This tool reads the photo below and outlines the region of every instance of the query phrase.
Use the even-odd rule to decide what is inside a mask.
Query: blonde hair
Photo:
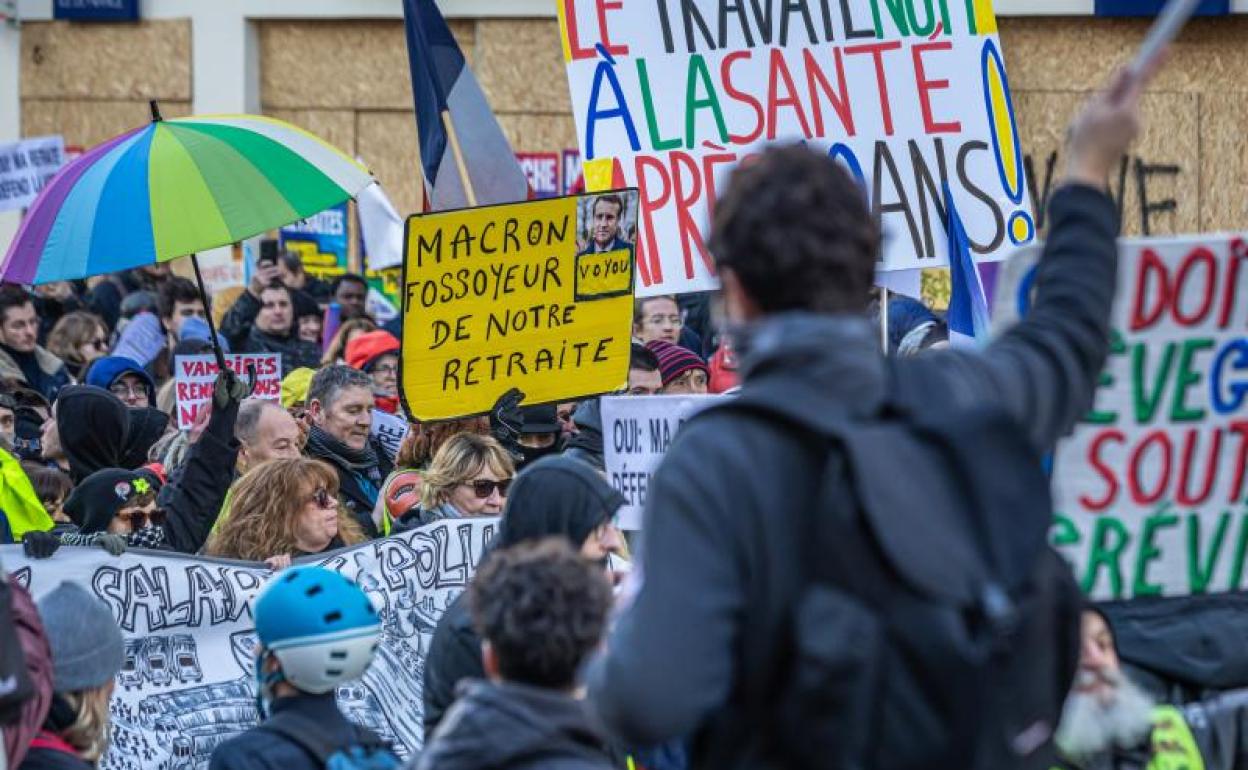
[[[111,680],[97,688],[61,694],[61,696],[75,712],[74,722],[59,733],[59,737],[76,750],[81,758],[92,763],[98,761],[109,745],[110,735],[110,716],[109,705],[113,684]]]
[[[208,555],[254,561],[260,561],[275,555],[291,554],[298,550],[295,534],[299,518],[309,497],[320,487],[335,498],[339,489],[338,475],[328,464],[310,457],[272,459],[251,469],[233,488],[226,517],[208,542],[206,549]],[[363,542],[365,538],[360,526],[339,503],[338,510],[338,537],[347,545]]]
[[[488,466],[499,478],[510,478],[515,474],[513,459],[497,440],[492,437],[469,433],[459,433],[449,438],[437,451],[430,466],[423,476],[422,507],[429,509],[445,503],[456,486],[472,480]]]
[[[329,366],[339,363],[344,356],[348,338],[353,332],[367,332],[376,331],[378,327],[375,322],[367,318],[353,318],[342,323],[326,348],[321,361],[321,366]]]
[[[107,343],[108,337],[108,329],[104,322],[95,314],[83,311],[75,311],[62,316],[54,325],[47,338],[47,349],[59,358],[75,366],[80,366],[86,363],[78,351],[81,346],[91,342],[98,330]],[[107,349],[98,351],[101,357],[107,354]]]

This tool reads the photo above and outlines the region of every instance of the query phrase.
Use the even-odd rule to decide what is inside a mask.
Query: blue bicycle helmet
[[[275,576],[257,599],[254,608],[255,629],[261,652],[272,651],[281,665],[283,678],[299,690],[316,694],[327,693],[341,682],[360,678],[370,665],[380,637],[381,623],[376,611],[368,597],[359,587],[339,573],[317,566],[302,566],[288,569]]]

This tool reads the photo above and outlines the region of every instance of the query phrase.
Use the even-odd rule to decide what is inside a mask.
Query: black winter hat
[[[64,511],[84,534],[105,531],[112,520],[130,499],[146,492],[158,493],[161,485],[157,476],[146,470],[135,471],[118,468],[108,468],[93,473],[82,482],[76,486],[63,506]]]
[[[566,536],[575,548],[580,548],[593,531],[612,518],[626,499],[588,465],[574,459],[556,456],[544,458],[534,463],[517,476],[509,492],[502,518],[499,539],[499,547],[509,547],[523,541],[558,535]]]

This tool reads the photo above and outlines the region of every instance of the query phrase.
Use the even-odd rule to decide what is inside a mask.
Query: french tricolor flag
[[[443,210],[527,200],[528,196],[527,180],[480,87],[434,0],[403,0],[406,33],[418,131],[420,156],[424,174],[423,210]],[[456,140],[474,196],[465,190],[456,156]]]

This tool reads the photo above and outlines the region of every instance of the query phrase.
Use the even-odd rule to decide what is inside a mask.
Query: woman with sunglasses
[[[422,479],[422,505],[404,515],[395,529],[410,529],[442,519],[475,516],[496,516],[501,514],[515,470],[511,456],[495,438],[469,433],[460,433],[447,440],[438,450]]]
[[[48,558],[62,545],[100,545],[116,555],[131,547],[152,548],[194,553],[200,545],[186,538],[187,523],[169,515],[157,505],[156,498],[162,483],[154,473],[146,469],[134,470],[107,468],[90,474],[71,493],[62,507],[73,524],[50,532],[31,532],[23,539],[26,555],[37,558]]]
[[[67,369],[76,382],[81,382],[90,363],[106,355],[109,349],[109,333],[103,321],[91,312],[75,311],[61,317],[49,333],[47,341],[48,350],[65,362]]]
[[[206,552],[212,556],[267,562],[274,570],[289,566],[293,558],[321,553],[361,542],[365,539],[360,527],[339,502],[337,497],[339,484],[337,473],[324,462],[304,457],[271,460],[252,469],[237,483],[231,495],[228,516],[208,542]]]

